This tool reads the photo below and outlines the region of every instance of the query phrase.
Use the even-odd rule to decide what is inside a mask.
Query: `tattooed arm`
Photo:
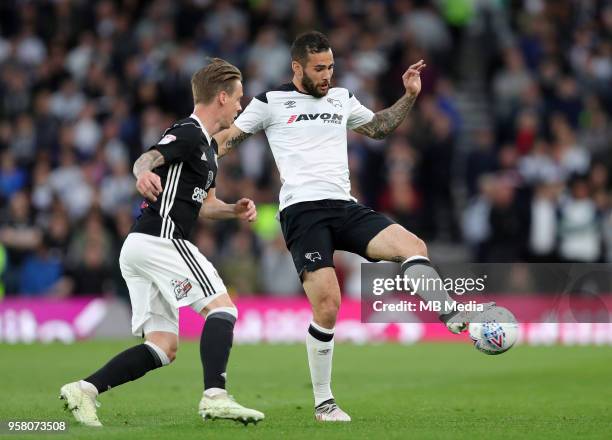
[[[410,95],[406,94],[391,106],[376,113],[371,121],[354,129],[354,131],[374,139],[383,139],[398,127],[408,114],[418,95]]]
[[[138,158],[134,164],[133,168],[133,172],[134,176],[138,179],[141,173],[146,171],[150,171],[164,164],[164,158],[160,152],[156,149],[152,149],[144,153]]]
[[[157,200],[157,196],[162,192],[161,180],[159,176],[151,171],[164,164],[164,158],[158,150],[152,149],[142,154],[135,162],[133,168],[133,173],[137,180],[136,187],[139,193],[144,197],[154,202]]]
[[[402,77],[403,82],[406,92],[397,102],[390,107],[376,113],[371,121],[354,129],[356,132],[375,139],[383,139],[398,127],[408,114],[415,102],[421,89],[420,73],[426,66],[422,59],[418,63],[411,65]]]
[[[233,123],[231,127],[216,134],[214,137],[217,142],[218,146],[218,156],[221,157],[229,152],[243,141],[253,134],[244,132],[237,127]]]

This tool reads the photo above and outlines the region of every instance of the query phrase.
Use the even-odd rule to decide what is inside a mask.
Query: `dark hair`
[[[194,73],[191,80],[194,104],[201,103],[209,103],[222,90],[232,94],[236,80],[242,80],[242,76],[239,69],[225,60],[217,58],[213,58],[209,64]]]
[[[309,54],[320,53],[330,49],[330,44],[328,38],[323,33],[316,31],[309,31],[299,35],[294,41],[291,48],[291,56],[293,61],[296,61],[303,65],[305,65]]]

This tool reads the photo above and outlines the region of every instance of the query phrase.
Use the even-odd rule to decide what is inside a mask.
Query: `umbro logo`
[[[334,106],[336,108],[342,108],[342,104],[340,100],[332,98],[327,98],[327,102],[328,102]]]
[[[310,252],[305,254],[305,258],[313,262],[317,260],[322,260],[322,258],[319,252]]]
[[[284,103],[286,109],[296,108],[296,102],[292,100],[289,100]]]

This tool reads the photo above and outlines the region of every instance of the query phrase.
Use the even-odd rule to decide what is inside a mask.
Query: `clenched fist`
[[[161,180],[159,176],[151,171],[144,171],[138,176],[136,186],[137,189],[140,194],[147,199],[153,202],[157,202],[157,197],[161,194],[162,190]]]

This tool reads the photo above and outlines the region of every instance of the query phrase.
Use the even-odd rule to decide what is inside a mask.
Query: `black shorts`
[[[371,261],[376,261],[366,257],[366,249],[369,242],[381,231],[395,222],[387,217],[365,206],[352,201],[334,200],[320,200],[297,203],[282,210],[280,214],[280,223],[287,247],[290,251],[297,271],[301,279],[304,271],[314,271],[323,267],[334,267],[333,256],[335,250],[342,250],[355,253]]]

